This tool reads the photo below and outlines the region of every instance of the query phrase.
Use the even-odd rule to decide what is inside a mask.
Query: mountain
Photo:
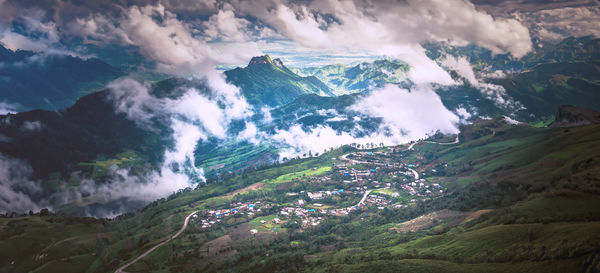
[[[536,44],[534,48],[530,53],[519,59],[512,58],[509,54],[494,54],[489,50],[473,45],[456,47],[441,43],[430,43],[424,44],[428,57],[434,59],[439,59],[447,54],[457,57],[462,56],[467,57],[476,70],[480,70],[487,69],[491,70],[518,71],[532,68],[539,64],[550,63],[600,61],[600,38],[589,36],[576,38],[570,37],[565,39],[558,43],[542,43]]]
[[[340,64],[330,65],[319,67],[295,68],[291,69],[301,75],[312,76],[316,77],[320,80],[327,84],[339,95],[344,94],[364,92],[376,87],[381,87],[387,83],[396,84],[405,82],[409,68],[408,64],[398,60],[390,59],[383,59],[381,60],[376,60],[370,63],[366,62],[351,67]]]
[[[111,220],[66,217],[42,211],[36,214],[1,218],[0,268],[10,272],[25,272],[43,268],[47,271],[68,268],[75,272],[112,272],[168,238],[184,227],[185,232],[124,269],[133,272],[146,272],[159,270],[181,272],[197,271],[273,272],[277,271],[322,272],[408,271],[414,272],[593,272],[600,267],[598,229],[600,225],[600,196],[598,192],[600,129],[598,124],[568,128],[535,128],[526,124],[514,125],[499,119],[486,119],[461,127],[460,143],[419,142],[409,148],[405,145],[360,151],[347,145],[317,156],[210,179],[198,189],[183,191],[149,205],[140,211]],[[345,174],[349,168],[360,174],[359,182]],[[359,205],[365,195],[365,205]]]
[[[244,68],[236,68],[232,70],[224,71],[228,81],[241,88],[242,94],[251,105],[275,107],[289,103],[299,96],[305,94],[315,94],[323,96],[333,96],[335,95],[327,85],[323,84],[320,80],[313,76],[305,77],[301,77],[290,70],[278,59],[271,60],[272,59],[267,55],[252,58],[249,64]]]
[[[115,158],[119,158],[119,154],[130,151],[142,160],[152,164],[160,163],[167,140],[160,136],[168,135],[168,128],[156,121],[154,125],[165,134],[156,133],[140,127],[123,114],[115,113],[114,104],[109,98],[109,90],[104,90],[82,97],[72,106],[64,110],[57,112],[43,110],[36,110],[0,116],[0,153],[23,160],[33,167],[35,177],[42,179],[49,179],[53,177],[68,178],[71,173],[77,171],[93,171],[94,165],[81,164]]]
[[[70,107],[58,111],[36,110],[4,115],[0,115],[0,160],[19,160],[26,164],[24,169],[31,167],[31,180],[40,182],[41,187],[35,194],[35,200],[76,189],[85,181],[93,180],[95,186],[108,185],[115,179],[113,169],[117,167],[126,171],[133,177],[142,177],[161,169],[165,150],[173,146],[171,119],[167,115],[157,114],[146,124],[138,124],[126,115],[117,111],[111,89],[106,89],[81,97]],[[235,136],[245,128],[244,121],[231,123],[226,139],[211,138],[197,143],[195,151],[195,166],[205,169],[205,176],[209,177],[250,167],[271,164],[277,157],[278,149],[269,143],[256,144],[236,140]],[[179,99],[189,87],[205,94],[210,91],[202,81],[179,78],[170,78],[152,84],[149,91],[156,98]],[[73,206],[66,200],[56,200],[57,204],[51,203],[56,211],[73,215],[84,215],[117,205],[122,206],[122,211],[130,211],[146,204],[115,204],[101,199],[99,203],[88,199],[83,206]],[[34,193],[23,190],[28,196]]]
[[[96,90],[103,89],[106,83],[123,75],[121,71],[96,58],[85,59],[68,55],[62,55],[44,54],[21,50],[12,51],[0,45],[0,97],[6,102],[19,105],[19,111],[24,111],[34,109],[58,110],[71,106],[77,99]]]
[[[562,105],[558,110],[556,114],[555,119],[548,127],[572,127],[592,124],[596,124],[600,123],[600,112],[589,109],[567,105]]]
[[[559,106],[565,104],[569,104],[589,108],[596,110],[600,110],[600,67],[600,62],[596,61],[587,61],[585,62],[563,62],[539,64],[529,69],[517,74],[513,74],[503,79],[491,80],[491,82],[499,84],[505,88],[508,95],[521,103],[526,107],[525,112],[539,119],[545,117],[551,117]]]

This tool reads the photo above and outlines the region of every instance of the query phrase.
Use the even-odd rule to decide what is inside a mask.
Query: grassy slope
[[[329,95],[333,95],[327,86],[314,77],[301,77],[284,67],[279,67],[271,63],[262,63],[258,64],[252,64],[245,68],[238,68],[224,72],[228,80],[237,86],[242,87],[242,93],[249,102],[254,105],[267,105],[273,107],[287,104],[299,96],[305,94],[320,94],[323,92]]]
[[[439,270],[461,272],[487,272],[491,270],[521,272],[573,272],[582,271],[600,248],[600,236],[596,233],[600,228],[600,198],[597,194],[574,192],[564,188],[575,188],[589,192],[597,192],[598,183],[588,180],[600,171],[599,166],[593,164],[581,170],[575,168],[590,159],[597,159],[600,142],[599,125],[578,128],[530,131],[531,127],[510,129],[504,135],[486,136],[463,143],[456,147],[440,148],[435,153],[447,161],[457,174],[454,179],[461,181],[461,177],[471,184],[484,183],[491,187],[503,180],[511,180],[524,185],[537,187],[542,193],[532,194],[525,200],[475,219],[466,220],[460,225],[440,233],[440,226],[422,231],[417,239],[380,249],[364,249],[366,254],[338,255],[332,257],[326,254],[318,260],[327,264],[324,270],[343,271],[360,271],[365,269],[383,271],[407,270],[418,272],[428,272]],[[469,185],[457,183],[456,188],[465,188]],[[399,239],[396,235],[388,235],[391,241]],[[572,185],[573,180],[588,182]],[[435,149],[431,147],[421,146],[422,150]],[[325,262],[330,258],[335,262]]]
[[[581,270],[600,246],[597,232],[600,200],[594,176],[600,170],[597,162],[600,138],[599,125],[567,129],[540,129],[506,126],[495,129],[494,136],[483,134],[455,146],[445,146],[429,144],[415,146],[418,153],[433,152],[432,161],[443,160],[449,162],[448,175],[434,178],[454,185],[455,192],[440,202],[455,209],[466,204],[471,208],[495,208],[493,212],[452,225],[442,222],[435,226],[412,234],[399,234],[391,229],[409,218],[410,212],[393,216],[372,214],[363,222],[350,218],[341,218],[319,228],[334,228],[326,234],[308,232],[308,239],[299,235],[277,255],[295,255],[300,250],[312,253],[294,264],[306,271],[321,270],[328,271],[396,271],[402,269],[418,272],[438,270],[461,272],[517,271],[564,272]],[[320,157],[293,161],[274,168],[266,168],[238,176],[224,177],[222,181],[194,191],[184,192],[150,206],[129,218],[111,222],[105,227],[99,224],[81,224],[64,225],[50,222],[51,217],[23,217],[1,220],[2,247],[3,257],[14,257],[16,266],[10,267],[8,259],[0,264],[2,268],[17,272],[37,269],[46,272],[58,270],[77,272],[113,269],[176,231],[187,213],[200,208],[218,208],[229,204],[232,199],[223,197],[226,193],[260,182],[269,182],[263,190],[272,191],[279,182],[285,183],[303,175],[319,175],[331,165],[331,159],[345,152],[336,150]],[[175,266],[167,263],[173,252],[166,246],[144,262],[134,266],[142,271]],[[224,229],[208,235],[197,235],[196,242],[186,236],[173,243],[181,253],[195,249],[198,245],[230,232]],[[237,268],[244,271],[268,271],[273,261],[263,257],[262,265],[240,261]],[[319,252],[319,245],[326,244],[331,236],[342,246],[337,252]],[[519,184],[512,199],[506,189],[495,191],[508,180]],[[422,208],[413,208],[422,214],[442,207],[425,203]],[[49,256],[36,263],[35,258],[47,246]],[[57,241],[66,240],[71,245],[68,251]],[[9,232],[14,225],[23,233]],[[11,250],[13,244],[21,247],[17,252]],[[280,258],[275,263],[285,264],[286,259]],[[466,184],[453,183],[457,181],[470,181]],[[196,258],[182,259],[192,263]],[[378,225],[378,219],[388,219]]]

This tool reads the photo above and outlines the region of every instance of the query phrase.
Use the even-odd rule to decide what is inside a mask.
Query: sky
[[[281,58],[287,65],[300,67],[336,63],[353,63],[388,56],[407,59],[414,64],[424,65],[421,43],[442,41],[457,45],[475,44],[498,54],[509,54],[518,59],[532,50],[532,36],[545,41],[555,42],[569,36],[598,35],[600,30],[595,23],[599,21],[600,13],[597,1],[560,1],[520,0],[502,1],[476,0],[472,2],[460,0],[340,1],[233,0],[229,1],[207,0],[130,0],[108,1],[52,0],[0,0],[0,42],[7,48],[73,54],[87,57],[90,53],[82,45],[104,46],[109,45],[135,46],[147,58],[157,61],[160,70],[185,74],[201,63],[216,63],[224,65],[244,65],[252,56],[266,53]]]
[[[484,82],[473,71],[467,58],[448,56],[441,62],[431,59],[425,54],[424,43],[439,42],[455,46],[474,45],[518,60],[535,50],[535,43],[554,43],[570,36],[599,36],[600,8],[597,1],[567,1],[511,0],[507,1],[469,0],[340,0],[297,1],[277,0],[126,0],[110,1],[88,0],[0,0],[0,44],[9,49],[35,51],[41,55],[58,54],[89,58],[105,49],[132,48],[153,65],[151,69],[163,74],[196,78],[206,84],[207,90],[185,89],[181,98],[157,98],[149,94],[150,84],[126,77],[115,80],[108,85],[116,111],[124,114],[138,125],[152,130],[150,121],[157,116],[168,117],[174,146],[165,152],[163,166],[143,177],[132,177],[123,169],[110,170],[113,183],[101,185],[86,179],[81,186],[51,197],[35,198],[15,190],[15,185],[24,185],[30,193],[40,192],[42,182],[32,177],[31,167],[17,159],[0,155],[0,210],[35,209],[54,206],[49,200],[74,200],[90,194],[112,198],[124,198],[147,203],[204,179],[204,172],[193,165],[195,145],[210,138],[244,140],[254,143],[276,141],[289,146],[279,156],[288,158],[310,152],[317,152],[341,144],[374,142],[393,145],[423,138],[436,131],[456,135],[459,126],[478,109],[446,109],[434,88],[461,84],[447,72],[452,69],[496,104],[506,108],[519,109],[520,104],[507,96],[502,87]],[[383,122],[375,133],[357,138],[352,132],[338,132],[324,124],[307,130],[294,123],[287,129],[278,129],[271,135],[260,131],[252,118],[258,111],[264,115],[263,123],[271,123],[269,109],[253,109],[241,95],[239,88],[227,82],[218,67],[245,66],[252,57],[264,54],[281,59],[287,66],[304,67],[338,63],[351,64],[382,58],[397,58],[411,66],[407,76],[413,85],[407,88],[391,85],[372,90],[347,109],[356,116],[335,116],[357,120],[364,116],[380,118]],[[227,135],[228,124],[242,120],[247,128],[235,136]],[[16,111],[14,107],[0,99],[0,114]],[[33,121],[22,130],[43,130],[44,124]],[[90,215],[110,217],[123,212],[119,210]],[[190,179],[190,172],[198,179]]]

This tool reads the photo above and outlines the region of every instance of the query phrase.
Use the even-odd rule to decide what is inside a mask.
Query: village
[[[334,162],[330,172],[326,175],[305,177],[302,181],[309,184],[315,189],[325,184],[332,185],[337,185],[337,188],[294,192],[287,192],[285,196],[297,198],[297,201],[281,204],[277,204],[264,200],[260,200],[245,202],[235,202],[226,208],[220,209],[202,210],[193,216],[196,223],[206,230],[222,224],[230,217],[243,217],[249,220],[260,218],[259,225],[276,230],[287,224],[292,223],[302,228],[307,228],[316,226],[329,217],[345,216],[353,212],[372,208],[377,210],[392,209],[400,209],[416,204],[418,200],[424,200],[441,196],[446,192],[442,184],[430,182],[424,174],[417,172],[422,162],[418,161],[410,163],[402,162],[403,157],[394,156],[394,149],[389,147],[388,151],[378,152],[356,152],[343,155]],[[258,229],[251,229],[250,233],[257,233]],[[275,217],[264,218],[268,215]],[[432,169],[431,174],[437,171]]]

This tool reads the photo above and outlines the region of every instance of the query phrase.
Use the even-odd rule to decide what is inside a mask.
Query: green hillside
[[[587,61],[585,62],[561,62],[541,64],[523,72],[498,81],[506,90],[509,95],[521,103],[527,108],[524,112],[540,117],[548,116],[552,115],[557,107],[564,104],[568,104],[600,110],[600,68],[600,62]]]
[[[266,56],[254,57],[245,68],[238,68],[224,72],[228,81],[241,88],[241,92],[249,103],[259,106],[267,106],[274,107],[284,105],[292,101],[299,96],[305,94],[316,94],[322,96],[334,96],[329,87],[314,77],[301,77],[290,70],[278,59],[271,60],[270,56]]]
[[[186,190],[151,204],[142,210],[110,221],[35,215],[0,219],[1,252],[3,257],[0,268],[14,272],[36,271],[51,272],[101,272],[113,270],[157,243],[180,228],[184,217],[193,211],[199,211],[183,234],[128,268],[127,272],[168,271],[238,271],[251,272],[298,271],[348,272],[371,271],[396,272],[401,269],[416,272],[446,271],[456,272],[592,272],[599,267],[600,187],[596,178],[600,170],[600,125],[564,128],[536,128],[525,125],[510,125],[499,119],[479,121],[462,128],[458,144],[417,143],[411,151],[405,146],[358,151],[348,145],[317,157],[310,157],[268,167],[247,169],[239,175],[226,174],[210,179],[206,185],[193,190]],[[238,204],[252,204],[260,209],[251,215],[244,212],[221,218],[221,222],[202,227],[201,219],[215,219],[208,211],[240,207],[240,211],[247,211],[247,206]],[[354,206],[363,194],[354,188],[358,185],[373,189],[365,206],[338,216],[329,211]],[[368,180],[346,183],[343,168],[374,171]],[[305,192],[334,192],[337,188],[345,191],[317,200],[307,197]],[[307,218],[281,214],[287,207],[304,209]],[[367,163],[339,166],[342,155],[351,153],[349,159]],[[306,225],[300,220],[314,218],[321,217],[316,225]],[[415,180],[407,168],[413,168],[420,174],[419,180]],[[59,227],[61,236],[44,236]],[[305,206],[297,207],[298,199],[304,200]],[[21,246],[17,251],[11,249],[15,245]]]

